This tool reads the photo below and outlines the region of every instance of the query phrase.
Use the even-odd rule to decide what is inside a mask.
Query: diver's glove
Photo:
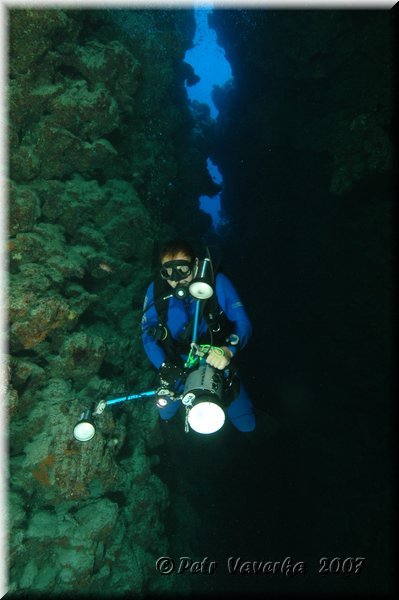
[[[184,374],[183,369],[171,362],[165,361],[159,369],[159,374],[162,385],[173,387],[177,381],[183,378]]]
[[[211,347],[207,355],[206,360],[207,363],[217,369],[222,370],[227,367],[230,363],[231,359],[233,358],[233,354],[229,348],[225,346],[220,347],[222,348]]]

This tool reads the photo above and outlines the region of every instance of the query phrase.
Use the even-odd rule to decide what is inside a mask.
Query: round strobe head
[[[206,299],[210,298],[213,294],[213,289],[211,285],[205,281],[201,280],[196,281],[194,280],[189,286],[189,291],[192,296],[200,300]]]
[[[197,432],[203,434],[209,434],[218,431],[223,425],[225,421],[225,414],[222,408],[214,402],[202,401],[194,405],[189,411],[188,418],[188,422],[192,429]]]
[[[75,425],[73,433],[76,440],[82,442],[90,441],[94,437],[95,433],[95,427],[93,423],[87,420],[81,420]]]

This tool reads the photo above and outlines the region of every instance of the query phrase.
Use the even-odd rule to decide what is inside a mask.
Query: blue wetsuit
[[[219,305],[233,325],[233,333],[239,337],[239,346],[228,346],[233,354],[245,347],[252,332],[252,327],[245,309],[231,281],[223,274],[219,273],[216,277],[216,293]],[[144,349],[149,359],[157,370],[167,358],[165,351],[146,329],[158,325],[159,319],[154,303],[154,283],[151,283],[146,294],[143,308],[145,312],[143,316],[142,325],[143,332],[142,337]],[[173,297],[169,299],[167,325],[172,338],[177,339],[194,315],[196,300],[190,296],[184,300]],[[252,403],[244,387],[241,382],[239,395],[230,403],[227,409],[227,413],[232,423],[241,431],[252,431],[255,427],[255,419]],[[165,407],[159,409],[160,417],[164,419],[169,419],[176,414],[181,405],[180,401],[171,402]],[[203,317],[198,324],[198,337],[207,332],[208,328]]]

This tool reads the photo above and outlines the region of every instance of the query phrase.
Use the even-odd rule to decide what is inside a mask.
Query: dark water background
[[[388,451],[383,441],[375,453],[355,416],[332,395],[327,399],[325,386],[308,392],[323,394],[323,410],[313,410],[312,419],[297,418],[294,422],[280,414],[272,419],[262,410],[258,410],[258,424],[256,432],[249,434],[238,433],[228,421],[219,433],[208,436],[184,432],[182,415],[161,425],[166,439],[160,473],[173,492],[184,496],[198,514],[201,523],[192,523],[193,560],[201,560],[206,557],[217,562],[215,574],[180,574],[189,578],[195,592],[204,593],[217,591],[247,593],[259,592],[350,593],[379,592],[390,587],[392,573],[386,543],[390,536],[393,522],[387,485],[392,476]],[[241,557],[242,561],[281,561],[290,556],[293,564],[302,560],[306,565],[306,575],[232,575],[228,573],[227,562],[230,556]],[[319,574],[323,558],[365,557],[365,565],[360,575]],[[174,533],[181,525],[180,520],[185,517],[173,505],[168,511],[168,530],[174,558],[190,555]],[[262,397],[267,410],[267,402],[261,379],[252,385],[253,400],[260,406]]]

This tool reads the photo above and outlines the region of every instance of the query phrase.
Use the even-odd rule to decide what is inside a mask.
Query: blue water
[[[216,121],[218,115],[218,111],[212,99],[212,93],[215,86],[222,86],[233,78],[232,72],[222,47],[218,45],[215,31],[209,27],[208,16],[213,11],[210,5],[195,8],[196,31],[194,39],[194,47],[186,52],[184,60],[192,66],[196,74],[200,77],[200,81],[194,86],[185,86],[190,101],[196,101],[209,106],[211,118]],[[226,220],[222,215],[221,208],[220,193],[212,197],[202,195],[199,199],[199,208],[211,216],[213,229],[217,232],[222,225],[226,224]],[[217,166],[208,158],[207,165],[210,176],[218,184],[223,185],[223,178]]]
[[[185,57],[185,61],[193,66],[195,72],[200,78],[199,84],[190,87],[186,86],[187,93],[190,100],[196,100],[199,102],[207,104],[210,108],[212,119],[216,119],[218,115],[218,111],[212,100],[212,92],[215,85],[222,86],[233,77],[230,65],[225,57],[225,53],[222,47],[218,45],[215,30],[210,28],[208,24],[208,15],[211,14],[213,9],[209,7],[195,9],[196,33],[194,39],[194,47],[186,52]]]
[[[200,196],[199,201],[200,209],[209,214],[212,219],[212,225],[216,233],[222,225],[227,224],[227,220],[223,217],[221,208],[220,193],[219,193],[213,197],[205,196]],[[208,157],[207,164],[208,171],[213,181],[219,185],[223,183],[223,178],[217,166]]]

